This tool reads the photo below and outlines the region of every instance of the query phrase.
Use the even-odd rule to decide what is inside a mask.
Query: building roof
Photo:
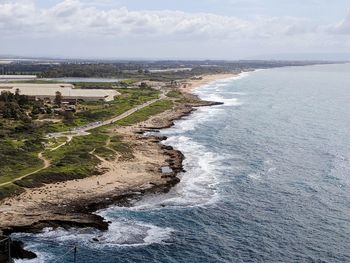
[[[15,93],[18,88],[21,94],[26,96],[47,97],[56,97],[56,92],[60,92],[63,98],[68,98],[82,99],[87,98],[99,100],[100,99],[105,99],[106,101],[110,101],[114,99],[114,97],[121,94],[115,90],[107,89],[74,89],[74,85],[65,83],[63,84],[15,84],[8,83],[4,84],[0,84],[0,92],[5,91],[9,91]]]

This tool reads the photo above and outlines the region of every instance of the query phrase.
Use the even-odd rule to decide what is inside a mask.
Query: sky
[[[151,59],[302,59],[350,59],[350,0],[180,0],[19,0],[0,0],[0,55],[32,56],[70,58]]]

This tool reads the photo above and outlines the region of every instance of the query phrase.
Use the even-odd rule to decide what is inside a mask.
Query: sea
[[[199,108],[191,115],[176,122],[174,126],[161,132],[167,139],[164,143],[182,151],[185,156],[184,167],[186,172],[180,174],[181,182],[167,194],[149,195],[134,203],[131,208],[111,207],[95,212],[112,222],[107,232],[90,229],[46,229],[40,234],[14,234],[14,238],[24,241],[27,248],[37,253],[38,258],[34,260],[16,260],[16,262],[59,262],[68,263],[73,262],[73,247],[77,247],[77,262],[91,263],[154,262],[160,263],[269,262],[318,262],[350,262],[350,64],[339,64],[269,69],[243,73],[237,77],[213,82],[194,91],[203,99],[223,102],[223,105]]]

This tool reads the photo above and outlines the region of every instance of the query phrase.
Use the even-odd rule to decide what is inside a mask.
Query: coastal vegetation
[[[157,101],[146,107],[123,119],[117,122],[117,124],[123,126],[130,125],[141,122],[146,120],[151,116],[155,115],[170,109],[172,108],[174,104],[173,101],[166,99],[162,100]]]
[[[117,90],[122,94],[110,103],[100,102],[80,102],[76,113],[71,114],[68,122],[66,117],[52,115],[51,118],[57,118],[62,121],[54,122],[43,122],[29,118],[29,121],[13,118],[0,118],[1,133],[0,138],[0,199],[15,193],[20,193],[25,188],[37,187],[45,184],[83,178],[101,173],[98,166],[102,159],[111,160],[118,158],[122,162],[133,158],[133,152],[132,145],[124,141],[122,136],[109,131],[112,127],[130,125],[144,121],[154,115],[170,109],[174,106],[173,98],[159,100],[141,109],[112,125],[103,126],[90,131],[90,135],[74,137],[71,141],[64,137],[46,139],[45,134],[52,132],[67,132],[76,127],[99,121],[108,120],[144,103],[159,98],[160,92],[150,88],[146,88],[131,89],[121,88]],[[45,167],[44,159],[49,162],[49,166]],[[39,158],[40,153],[43,159]],[[39,119],[43,117],[39,115]]]
[[[5,91],[0,93],[0,117],[5,119],[9,119],[20,120],[24,122],[29,122],[31,118],[36,118],[39,114],[44,113],[50,112],[50,108],[44,105],[43,101],[34,101],[30,100],[28,96],[21,95],[18,89],[15,94]]]
[[[85,177],[99,174],[98,165],[101,161],[100,158],[104,158],[110,160],[119,157],[119,161],[125,161],[133,158],[132,144],[123,142],[123,138],[119,135],[109,132],[110,126],[96,128],[88,136],[74,137],[72,141],[54,151],[45,151],[44,155],[51,163],[51,167],[15,182],[16,185],[29,188],[42,186],[44,184],[59,182],[69,180],[85,178]],[[146,120],[150,117],[170,109],[174,106],[172,100],[164,99],[155,102],[148,106],[138,111],[119,121],[113,124],[122,126],[135,124]]]
[[[8,151],[0,145],[0,152],[11,156],[14,165],[12,171],[6,173],[0,186],[0,199],[23,193],[19,198],[6,199],[2,202],[4,206],[18,209],[13,212],[24,216],[24,223],[29,225],[38,222],[64,221],[81,223],[80,218],[85,219],[85,211],[77,217],[70,204],[81,206],[75,200],[87,199],[80,211],[92,208],[101,201],[111,204],[116,199],[105,196],[111,193],[111,189],[118,194],[130,191],[130,186],[140,187],[141,191],[162,191],[166,192],[180,180],[176,176],[182,169],[183,154],[169,147],[162,147],[158,145],[159,139],[152,137],[148,138],[138,135],[148,129],[156,129],[170,125],[172,121],[190,112],[195,106],[214,105],[209,102],[202,102],[188,94],[177,91],[181,84],[173,86],[149,81],[142,81],[143,85],[137,84],[138,88],[122,88],[112,87],[122,94],[110,102],[78,102],[72,111],[62,113],[40,114],[35,118],[30,118],[29,122],[13,118],[0,118],[0,122],[6,127],[0,140],[8,141]],[[22,160],[28,170],[15,170],[16,162],[26,150],[26,159]],[[173,174],[163,174],[160,168],[168,164]],[[35,208],[35,214],[27,218],[27,204]],[[62,98],[58,95],[52,104],[63,107]],[[4,217],[6,221],[2,225],[13,225],[14,218]],[[146,123],[138,124],[156,115],[166,111],[170,111],[157,117]],[[72,194],[62,195],[70,186],[73,190]],[[25,147],[29,142],[34,143],[34,147]],[[149,88],[153,85],[157,85],[157,89]],[[30,158],[34,159],[32,163],[26,160]],[[86,198],[91,194],[93,199]],[[76,181],[84,178],[88,180]],[[87,220],[98,220],[94,218]]]
[[[40,186],[44,184],[69,180],[76,179],[80,179],[93,174],[97,174],[97,170],[96,167],[99,161],[92,153],[96,148],[102,147],[107,139],[106,136],[97,133],[93,133],[87,136],[75,137],[71,142],[56,150],[52,151],[45,151],[44,156],[50,161],[51,165],[46,169],[15,182],[18,186],[31,188]]]
[[[67,131],[76,127],[88,124],[92,122],[99,121],[103,121],[119,115],[131,109],[148,101],[155,99],[159,96],[160,92],[151,88],[135,89],[119,88],[121,89],[117,89],[121,94],[120,96],[116,97],[114,101],[108,103],[104,102],[82,102],[77,106],[77,111],[68,122],[58,122],[54,124],[50,125],[50,132],[58,132]]]
[[[0,118],[0,125],[1,129],[0,140],[0,185],[13,179],[36,170],[42,166],[42,162],[38,158],[39,152],[43,150],[44,127],[41,123],[25,122],[20,120]]]
[[[12,74],[17,75],[36,75],[40,78],[82,77],[93,77],[125,79],[130,79],[137,81],[144,79],[162,81],[168,81],[186,79],[199,75],[229,72],[239,72],[243,70],[247,70],[288,66],[299,66],[315,64],[321,62],[289,61],[257,61],[253,60],[241,61],[221,61],[217,60],[195,61],[107,61],[99,60],[93,61],[60,60],[43,63],[28,61],[20,63],[11,63],[4,65],[0,65],[0,71],[8,75]]]

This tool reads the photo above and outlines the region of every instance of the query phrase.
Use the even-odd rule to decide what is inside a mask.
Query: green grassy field
[[[154,115],[158,114],[170,109],[174,106],[173,102],[170,100],[164,99],[155,102],[148,106],[121,120],[116,123],[117,125],[126,126],[145,121],[150,117]]]
[[[20,177],[43,167],[42,161],[38,159],[38,153],[44,151],[44,141],[48,146],[44,153],[44,157],[50,161],[50,167],[6,186],[0,187],[0,199],[9,195],[20,192],[25,188],[36,187],[48,183],[84,178],[98,173],[97,165],[100,161],[94,154],[109,160],[117,157],[121,160],[134,159],[132,145],[125,143],[119,135],[107,132],[115,124],[93,130],[89,136],[74,137],[71,142],[53,151],[50,150],[64,143],[65,138],[44,140],[44,133],[58,131],[67,131],[73,127],[84,124],[114,117],[143,103],[158,97],[160,92],[150,89],[117,89],[123,94],[107,106],[100,103],[83,103],[82,107],[86,108],[86,114],[77,113],[72,126],[65,123],[59,123],[28,128],[25,124],[15,121],[0,121],[1,132],[0,137],[0,184]],[[173,100],[163,99],[152,104],[119,121],[116,125],[131,125],[146,120],[151,116],[165,111],[172,108],[174,104]]]
[[[110,119],[123,113],[131,109],[148,101],[158,98],[160,92],[149,88],[142,89],[118,89],[122,96],[118,96],[114,101],[108,103],[100,102],[84,102],[80,104],[78,109],[80,112],[76,113],[73,121],[69,123],[65,122],[61,122],[50,125],[50,132],[60,132],[67,131],[72,128],[84,125],[92,122]]]
[[[42,161],[38,159],[38,154],[44,149],[43,142],[43,132],[42,128],[33,126],[17,121],[12,121],[0,119],[0,132],[1,130],[0,139],[0,184],[6,183],[42,168],[44,165]],[[0,199],[13,193],[18,193],[20,188],[12,184],[7,184],[4,186],[0,186]]]
[[[13,184],[8,184],[8,185],[0,187],[0,200],[7,197],[24,192],[24,190],[23,188]]]
[[[172,90],[167,93],[167,97],[174,98],[182,98],[183,96],[183,95],[180,91],[174,90]]]
[[[84,178],[98,173],[98,169],[95,167],[101,162],[95,155],[109,160],[114,159],[117,155],[121,156],[122,160],[128,160],[133,159],[132,148],[129,144],[122,142],[122,137],[115,135],[111,135],[105,130],[100,128],[99,130],[95,130],[91,134],[86,136],[76,137],[70,142],[54,151],[45,151],[44,156],[51,162],[51,166],[46,169],[15,182],[17,186],[25,187],[29,188],[41,186],[44,184],[59,182],[68,180]],[[106,142],[110,142],[108,146]]]
[[[44,170],[15,182],[16,185],[24,187],[35,187],[40,186],[45,183],[50,183],[63,181],[73,179],[79,179],[97,173],[96,166],[99,162],[99,161],[91,152],[98,148],[103,146],[109,136],[101,134],[94,133],[87,136],[76,137],[68,144],[54,151],[46,151],[44,155],[46,159],[50,160],[51,166]]]
[[[27,138],[19,138],[15,139],[11,138],[4,138],[0,139],[0,184],[5,183],[21,176],[36,171],[34,170],[40,169],[43,165],[42,161],[38,159],[38,155],[40,151],[42,151],[43,147],[40,141],[28,135]]]

